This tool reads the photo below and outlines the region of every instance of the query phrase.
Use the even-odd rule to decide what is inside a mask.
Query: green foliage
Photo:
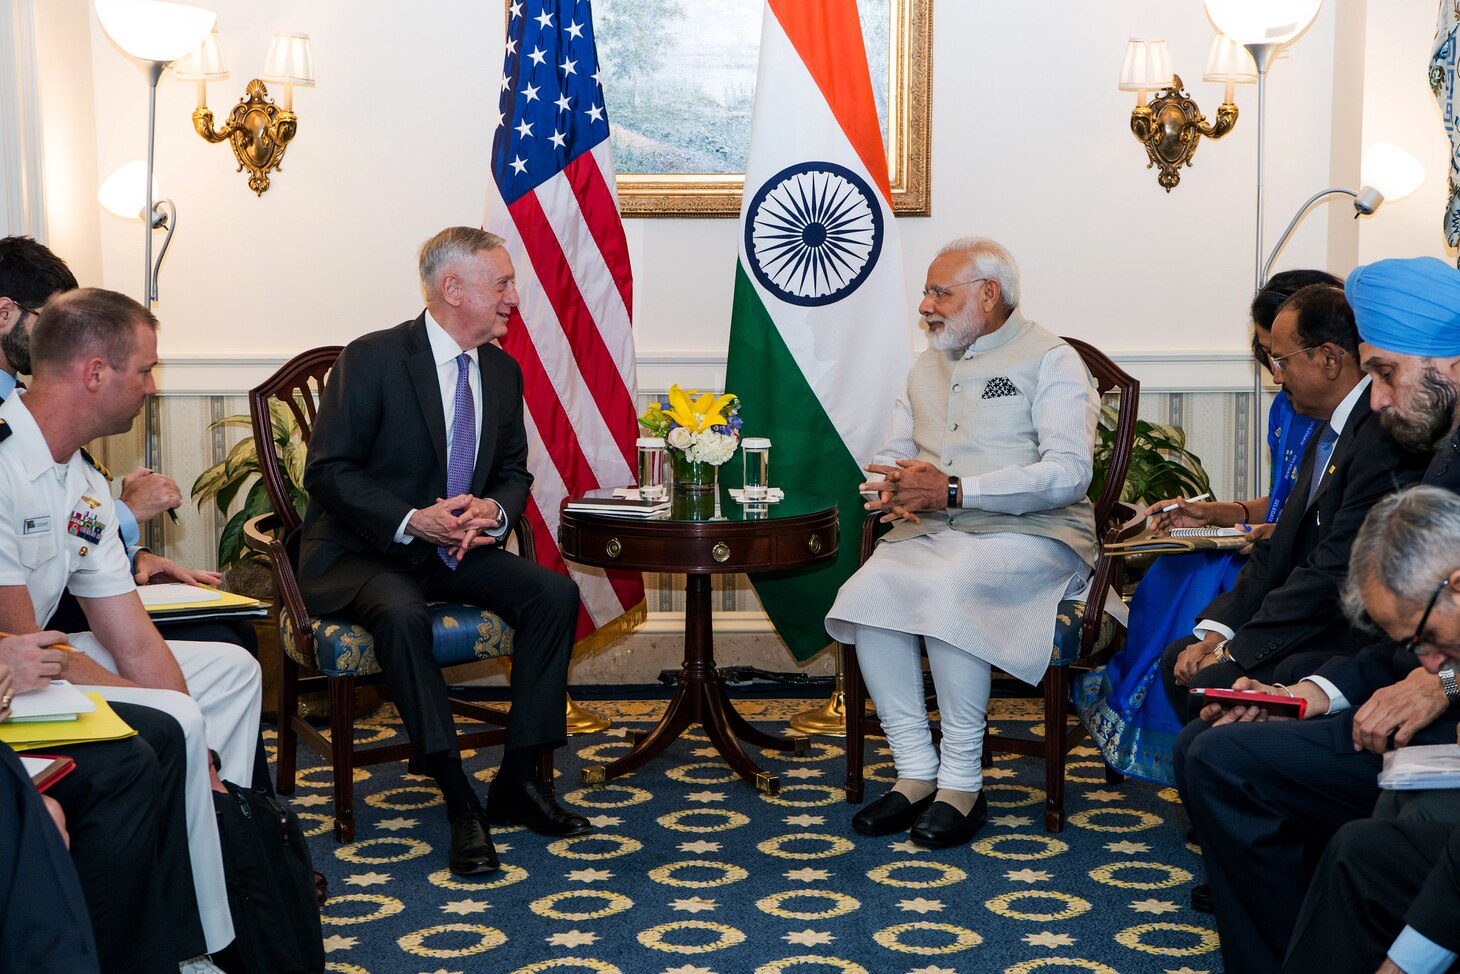
[[[219,540],[218,567],[222,570],[255,556],[245,546],[243,526],[250,519],[273,510],[260,470],[254,439],[250,436],[236,443],[223,460],[204,471],[196,480],[190,493],[200,509],[210,500],[226,515],[240,494],[244,493],[243,505],[226,523]],[[292,501],[301,518],[308,503],[308,496],[302,487],[306,449],[300,438],[298,424],[288,407],[276,401],[270,401],[272,433],[275,448],[282,461],[284,479]],[[251,431],[251,418],[247,415],[233,415],[215,421],[209,428],[240,427]]]
[[[1183,429],[1177,426],[1156,424],[1137,420],[1132,455],[1121,497],[1122,501],[1130,503],[1149,503],[1166,498],[1195,496],[1210,491],[1210,482],[1199,457],[1186,449],[1186,437]],[[1094,476],[1087,494],[1092,500],[1098,497],[1113,457],[1114,439],[1117,413],[1114,407],[1105,405],[1097,429],[1099,438],[1094,455]]]

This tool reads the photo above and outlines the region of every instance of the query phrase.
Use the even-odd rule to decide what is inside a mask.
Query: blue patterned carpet
[[[1057,837],[1042,832],[1042,767],[1033,759],[1000,756],[986,778],[991,820],[971,847],[931,852],[894,838],[856,837],[842,793],[844,758],[840,741],[820,737],[805,758],[765,753],[759,763],[781,775],[781,794],[765,797],[733,777],[698,730],[640,771],[594,791],[577,787],[579,769],[624,753],[626,729],[649,727],[665,704],[653,700],[591,703],[616,721],[612,732],[571,741],[558,760],[560,795],[596,825],[592,835],[553,842],[521,829],[493,830],[504,868],[479,882],[457,879],[445,869],[449,830],[433,783],[406,775],[403,763],[356,771],[358,842],[337,846],[329,829],[329,776],[309,750],[301,749],[300,785],[290,800],[309,832],[316,866],[329,877],[331,896],[323,912],[328,970],[350,974],[437,974],[479,972],[602,974],[949,974],[1087,971],[1126,974],[1211,974],[1221,967],[1211,918],[1189,911],[1188,889],[1203,878],[1199,855],[1185,844],[1175,792],[1135,780],[1107,786],[1093,749],[1072,753],[1067,789],[1068,825]],[[741,712],[775,730],[814,700],[738,701]],[[389,707],[357,727],[361,739],[383,740],[403,733]],[[875,798],[891,779],[890,757],[871,741],[868,793]],[[995,721],[1036,728],[1029,702],[995,700]],[[499,756],[495,751],[467,755],[467,767],[486,786]]]

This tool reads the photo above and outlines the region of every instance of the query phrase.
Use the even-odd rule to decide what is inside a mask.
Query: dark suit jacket
[[[1369,646],[1355,656],[1332,659],[1318,669],[1317,674],[1329,680],[1340,690],[1351,706],[1334,721],[1335,747],[1352,746],[1351,727],[1354,712],[1376,691],[1399,682],[1420,665],[1418,659],[1399,644],[1387,638],[1371,636]],[[1421,480],[1424,485],[1442,487],[1460,494],[1460,432],[1456,432],[1435,454]],[[1455,725],[1460,719],[1460,704],[1454,704],[1432,724],[1418,731],[1412,744],[1451,744],[1455,742]]]
[[[1313,435],[1303,458],[1299,477],[1270,537],[1256,544],[1234,587],[1211,602],[1200,616],[1222,622],[1236,631],[1228,649],[1245,670],[1271,664],[1297,651],[1353,651],[1339,597],[1353,540],[1371,506],[1385,496],[1420,479],[1427,458],[1403,450],[1382,427],[1365,394],[1356,402],[1330,457],[1328,471],[1311,506],[1303,507],[1311,486],[1319,436]]]
[[[394,535],[410,509],[428,507],[446,495],[447,464],[446,429],[437,371],[426,334],[424,314],[416,319],[354,340],[343,350],[326,383],[310,443],[303,484],[311,499],[304,519],[300,558],[301,590],[312,613],[326,614],[344,609],[368,579],[383,571],[410,571],[435,554],[435,547],[422,542],[396,544]],[[523,419],[523,378],[517,363],[499,347],[489,344],[477,348],[482,390],[480,439],[470,493],[498,501],[511,524],[523,513],[532,479],[527,467],[528,446]]]

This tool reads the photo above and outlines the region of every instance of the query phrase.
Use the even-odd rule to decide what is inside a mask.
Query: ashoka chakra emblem
[[[876,264],[883,241],[883,217],[879,200],[865,180],[848,168],[829,162],[809,162],[786,168],[765,182],[756,193],[746,214],[745,244],[752,271],[761,285],[785,302],[805,306],[823,305],[839,300],[859,288]]]

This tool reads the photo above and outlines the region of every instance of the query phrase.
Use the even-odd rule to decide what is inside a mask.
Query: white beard
[[[974,321],[973,309],[969,308],[955,317],[944,317],[942,328],[936,331],[930,331],[929,340],[931,346],[940,350],[965,350],[984,332],[983,323]]]

